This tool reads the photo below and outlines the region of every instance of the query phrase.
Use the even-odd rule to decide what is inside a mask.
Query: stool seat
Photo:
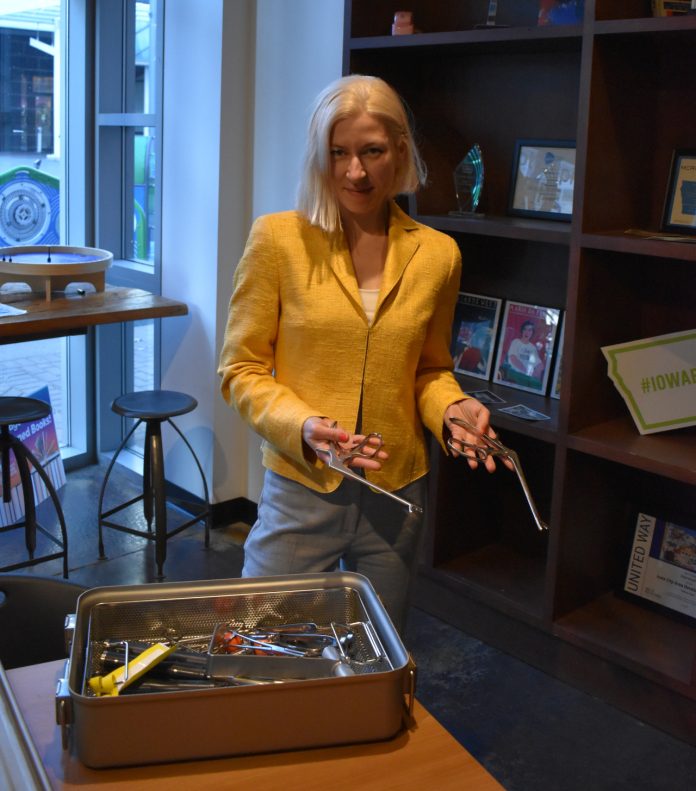
[[[158,391],[141,391],[124,394],[115,399],[112,404],[112,410],[121,416],[144,420],[161,420],[185,414],[194,410],[197,406],[196,399],[184,393],[166,390]]]
[[[49,415],[51,411],[50,406],[45,402],[37,399],[21,397],[0,397],[0,425],[11,425],[41,419]]]
[[[166,544],[168,539],[197,522],[203,522],[205,529],[205,546],[209,547],[210,516],[211,512],[207,484],[202,467],[191,445],[171,418],[188,413],[197,407],[196,399],[184,393],[166,390],[153,390],[127,393],[115,399],[111,407],[114,412],[135,422],[114,453],[107,469],[100,492],[98,507],[99,557],[104,558],[103,526],[155,541],[155,554],[158,578],[163,579],[163,567],[166,557]],[[143,485],[141,494],[109,509],[104,510],[104,498],[111,472],[118,456],[127,445],[134,432],[143,422],[145,426],[145,439],[143,459]],[[204,493],[203,501],[194,502],[190,497],[180,497],[168,493],[164,469],[164,456],[162,442],[162,423],[168,424],[178,435],[190,453],[200,475]],[[137,502],[142,502],[142,511],[146,524],[146,530],[135,528],[121,522],[112,521],[111,517],[129,508]],[[167,528],[167,508],[168,504],[186,513],[190,518],[172,529]]]

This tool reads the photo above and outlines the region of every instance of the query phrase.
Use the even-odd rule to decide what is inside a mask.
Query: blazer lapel
[[[356,275],[350,253],[342,233],[338,233],[329,243],[330,247],[328,251],[324,251],[339,286],[360,311],[362,311],[362,302],[359,291]]]
[[[418,237],[418,225],[394,203],[392,202],[390,219],[388,253],[377,306],[377,313],[381,305],[401,279],[404,271],[416,252],[420,244]]]

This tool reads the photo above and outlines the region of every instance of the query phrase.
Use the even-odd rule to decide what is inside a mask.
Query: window
[[[85,111],[85,33],[84,16],[75,0],[6,0],[0,3],[0,247],[59,243],[79,245],[85,244],[85,137],[80,127]],[[58,437],[64,458],[86,454],[88,443],[86,412],[87,397],[86,338],[78,337],[0,345],[0,395],[30,395],[48,386]],[[66,36],[69,22],[73,36]],[[68,153],[73,166],[67,169]]]
[[[162,2],[157,0],[123,0],[119,2],[97,4],[97,139],[96,162],[98,244],[113,252],[117,265],[114,280],[135,281],[153,291],[159,291],[159,244],[160,180],[159,169],[161,145],[159,131],[162,57],[156,57],[162,46]]]
[[[107,274],[109,284],[160,293],[161,97],[163,0],[15,0],[0,0],[0,246],[55,243],[98,246],[112,251],[115,262]],[[63,457],[77,454],[78,461],[90,461],[93,440],[89,433],[92,403],[97,406],[103,449],[116,446],[123,426],[108,407],[114,397],[125,390],[153,388],[159,384],[159,321],[148,321],[100,328],[86,336],[0,346],[0,394],[29,395],[48,384]],[[94,370],[86,364],[93,358],[104,361]],[[89,104],[94,92],[96,107]]]

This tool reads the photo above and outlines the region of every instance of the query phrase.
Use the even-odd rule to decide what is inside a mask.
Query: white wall
[[[200,402],[197,410],[176,420],[202,461],[214,503],[244,496],[257,503],[261,480],[259,442],[220,397],[216,370],[234,271],[254,215],[293,207],[309,104],[317,91],[341,73],[343,1],[337,0],[176,0],[166,5],[163,159],[163,295],[188,302],[189,317],[163,320],[162,388],[187,391]],[[165,436],[167,478],[197,494],[197,473],[181,444]]]
[[[255,215],[293,208],[310,108],[315,96],[330,82],[340,76],[342,64],[343,0],[258,0],[255,125],[254,132],[254,193],[253,210]]]
[[[220,319],[223,297],[220,284],[225,282],[242,249],[248,226],[251,189],[251,127],[254,62],[253,34],[255,7],[253,0],[202,0],[177,0],[166,4],[164,80],[162,294],[186,302],[190,310],[187,318],[162,320],[162,388],[186,391],[198,400],[197,410],[176,420],[202,462],[213,501],[244,495],[247,480],[242,476],[231,481],[226,453],[220,453],[217,437],[225,436],[227,443],[234,446],[238,434],[245,443],[245,434],[220,399],[216,372]],[[170,432],[165,436],[167,478],[188,490],[200,495],[199,476],[182,442]],[[229,484],[221,496],[218,490],[220,481]]]
[[[256,35],[256,75],[254,131],[253,188],[253,216],[293,208],[310,110],[313,99],[324,86],[341,75],[344,0],[257,0],[258,13]],[[258,438],[251,434],[248,450],[249,487],[246,497],[257,503],[262,481]]]

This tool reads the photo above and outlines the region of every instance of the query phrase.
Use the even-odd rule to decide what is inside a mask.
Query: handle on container
[[[76,624],[76,613],[70,613],[65,616],[64,625],[64,638],[66,654],[70,655],[71,646],[74,636]]]
[[[69,676],[70,661],[68,660],[65,665],[64,671],[62,676],[57,682],[55,706],[56,722],[61,727],[61,740],[63,749],[67,749],[69,744],[69,736],[70,732],[69,728],[73,720],[72,701],[69,690],[69,684],[68,680]]]
[[[417,675],[417,665],[409,652],[406,668],[406,672],[404,684],[404,692],[407,696],[407,701],[404,702],[404,718],[409,728],[413,722],[413,716],[415,701],[415,695]]]

